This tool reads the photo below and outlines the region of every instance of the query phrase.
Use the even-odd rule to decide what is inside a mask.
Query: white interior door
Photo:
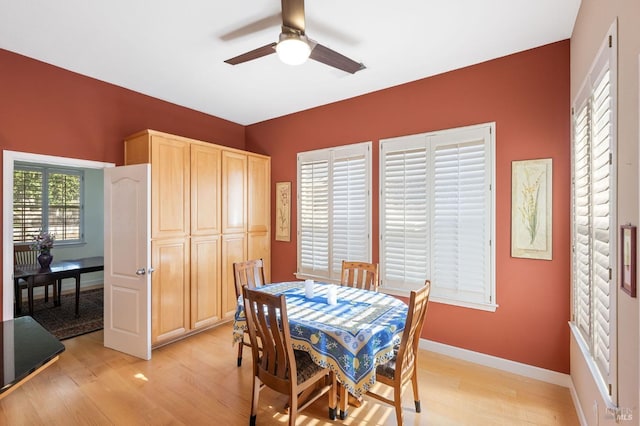
[[[105,248],[104,253],[104,346],[147,360],[151,358],[151,280],[150,223],[150,164],[141,164],[105,169],[104,174],[104,233]]]

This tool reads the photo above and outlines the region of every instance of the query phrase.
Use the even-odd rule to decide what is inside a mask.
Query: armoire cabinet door
[[[191,242],[191,328],[195,329],[212,325],[221,319],[221,305],[220,301],[221,287],[221,270],[220,265],[221,247],[219,235],[192,237]]]
[[[221,279],[222,314],[224,318],[233,317],[237,306],[237,300],[235,292],[235,285],[233,267],[233,263],[244,261],[247,257],[247,248],[246,233],[240,234],[230,234],[222,236],[222,281]]]
[[[263,270],[265,277],[265,282],[270,284],[271,280],[270,272],[271,260],[270,251],[271,245],[270,236],[270,232],[247,232],[248,259],[263,259]]]
[[[189,264],[189,238],[181,238],[180,239],[152,240],[151,247],[152,265],[154,269],[152,276],[152,345],[166,340],[170,340],[186,333],[189,328],[189,285],[190,281]]]
[[[151,146],[152,218],[152,238],[185,237],[190,234],[190,147],[187,142],[173,139],[153,134]]]
[[[247,155],[229,151],[222,151],[222,234],[229,234],[246,232],[247,198]]]
[[[270,219],[271,215],[270,206],[270,178],[271,174],[270,165],[270,159],[267,157],[248,155],[248,192],[247,203],[248,207],[247,214],[248,232],[267,232],[270,228]]]
[[[220,208],[221,186],[221,150],[214,146],[199,145],[193,144],[191,148],[191,235],[205,235],[220,234],[221,220]]]

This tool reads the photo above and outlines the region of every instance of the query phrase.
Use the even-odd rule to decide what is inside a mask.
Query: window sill
[[[495,304],[489,304],[469,302],[448,299],[434,296],[430,296],[430,302],[446,304],[461,307],[485,311],[490,312],[495,312],[499,305]],[[410,294],[410,290],[406,290],[383,288],[382,287],[378,290],[387,294],[408,298]]]
[[[72,241],[66,242],[60,241],[56,241],[54,247],[52,248],[65,248],[82,247],[86,245],[86,241]]]
[[[600,394],[602,399],[605,403],[607,408],[612,409],[616,409],[617,407],[608,392],[607,386],[600,374],[599,370],[590,352],[587,344],[578,328],[573,322],[569,321],[569,326],[573,337],[589,370],[593,380]]]
[[[318,282],[323,283],[341,284],[339,280],[331,280],[326,277],[320,276],[316,276],[309,274],[298,273],[294,273],[295,278],[298,280],[302,280],[311,279]]]

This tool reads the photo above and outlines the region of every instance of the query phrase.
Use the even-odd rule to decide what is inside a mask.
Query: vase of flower
[[[42,251],[40,255],[38,256],[37,260],[41,267],[45,269],[49,268],[51,263],[53,259],[53,255],[51,255],[51,253],[47,251]]]
[[[38,257],[38,262],[42,268],[49,268],[53,258],[53,255],[51,255],[51,250],[54,244],[55,236],[47,231],[41,231],[38,235],[34,236],[34,241],[31,245],[32,249],[40,252],[40,255]]]

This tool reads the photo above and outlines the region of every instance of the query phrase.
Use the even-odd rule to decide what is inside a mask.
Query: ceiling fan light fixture
[[[308,40],[305,35],[281,33],[280,36],[279,41],[276,46],[276,51],[281,61],[289,65],[299,65],[305,62],[309,57],[311,50]]]

